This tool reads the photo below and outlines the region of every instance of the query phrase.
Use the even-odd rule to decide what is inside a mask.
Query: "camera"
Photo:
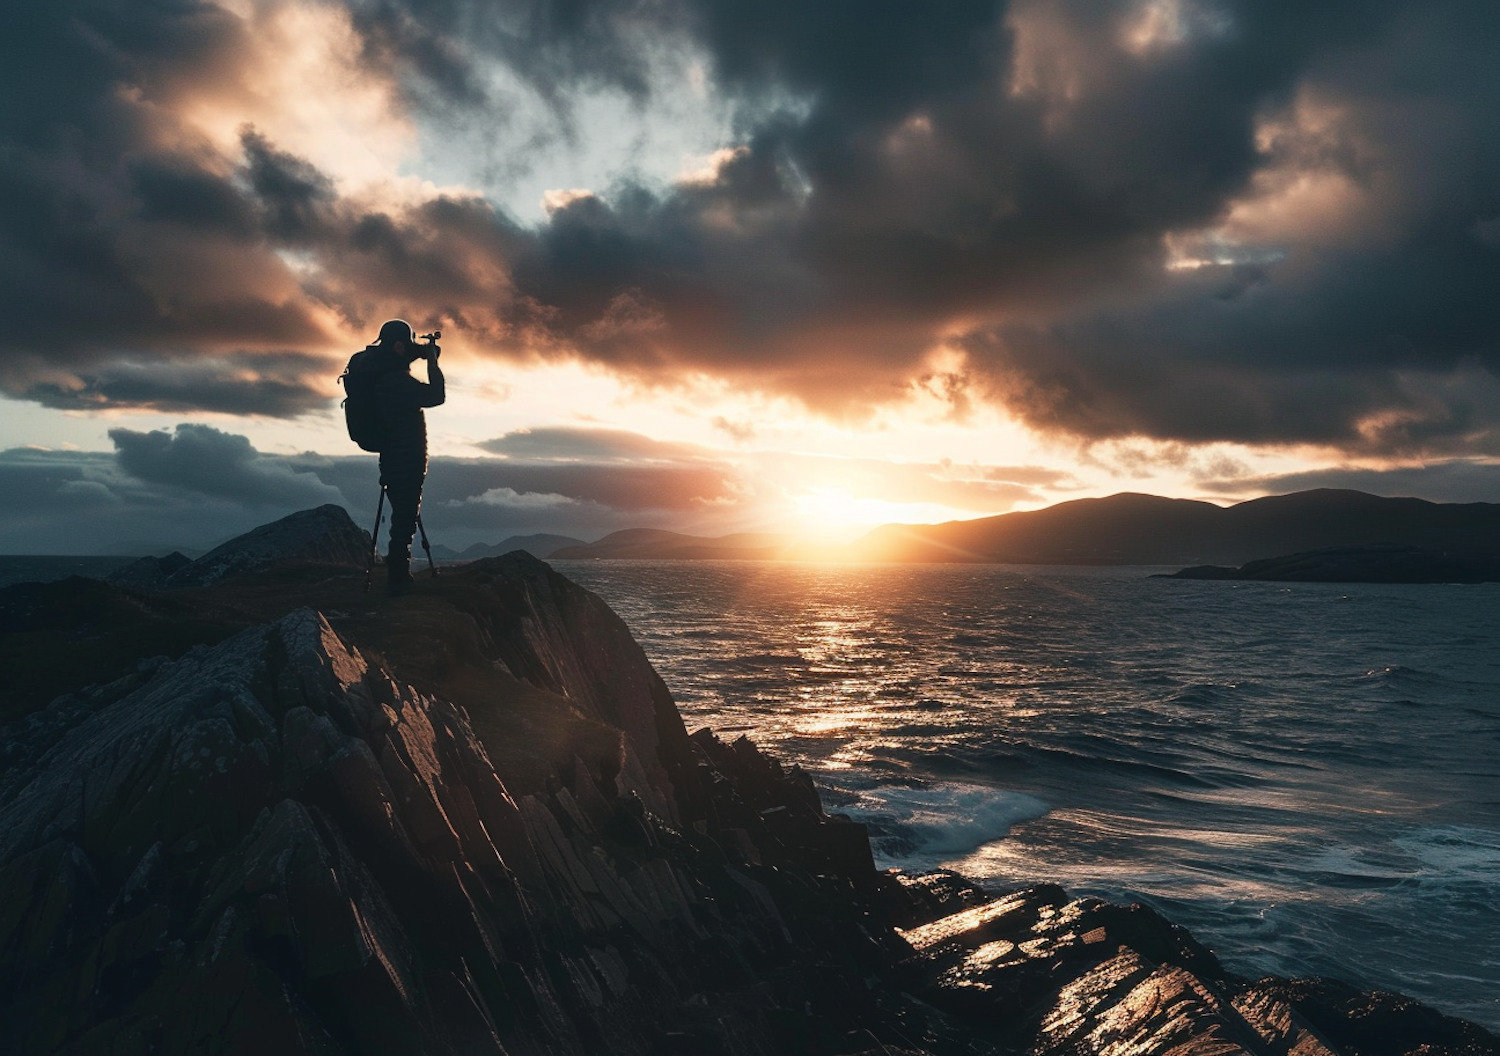
[[[417,335],[417,339],[425,341],[429,343],[434,343],[441,338],[441,330],[436,330],[429,333]]]

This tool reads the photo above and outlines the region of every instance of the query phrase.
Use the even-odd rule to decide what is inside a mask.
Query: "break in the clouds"
[[[516,360],[580,357],[651,384],[714,376],[848,418],[923,388],[963,406],[990,401],[1042,431],[1072,437],[1319,444],[1368,456],[1490,454],[1500,445],[1500,64],[1500,15],[1489,0],[1361,0],[1292,5],[1273,0],[957,0],[945,4],[706,0],[485,4],[470,0],[128,4],[121,0],[73,0],[12,15],[1,121],[0,390],[54,406],[195,408],[292,417],[332,398],[328,365],[389,314],[441,326],[472,352]],[[441,132],[447,154],[525,164],[544,136],[518,133],[522,103],[551,116],[550,142],[589,142],[587,99],[614,92],[647,124],[671,91],[731,117],[728,134],[669,182],[623,165],[605,185],[558,187],[541,222],[524,221],[476,171],[466,190],[423,183],[422,161]]]

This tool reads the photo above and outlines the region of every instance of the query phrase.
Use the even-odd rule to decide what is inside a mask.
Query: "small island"
[[[1237,567],[1205,565],[1191,567],[1160,577],[1177,579],[1347,583],[1470,584],[1500,582],[1500,556],[1480,553],[1451,553],[1401,545],[1332,547],[1251,561]]]

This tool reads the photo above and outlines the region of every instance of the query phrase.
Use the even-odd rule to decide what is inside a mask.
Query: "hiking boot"
[[[412,592],[415,580],[410,571],[410,554],[393,553],[387,555],[387,570],[388,576],[387,595],[392,596],[400,596]]]

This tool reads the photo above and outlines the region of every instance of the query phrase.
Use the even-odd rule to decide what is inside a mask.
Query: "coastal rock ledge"
[[[200,604],[228,629],[216,642],[139,663],[112,681],[69,692],[0,729],[0,1049],[9,1054],[633,1054],[1252,1054],[1256,1056],[1474,1056],[1500,1052],[1495,1036],[1406,999],[1323,980],[1235,979],[1193,937],[1147,908],[1073,898],[1051,885],[994,896],[947,872],[915,876],[876,872],[863,826],[824,811],[812,782],[742,739],[728,744],[705,730],[689,736],[669,694],[620,620],[597,598],[523,554],[455,568],[409,599],[363,599],[357,570],[342,580],[278,573],[276,595],[325,600],[266,618],[251,582],[174,592],[174,605]]]

